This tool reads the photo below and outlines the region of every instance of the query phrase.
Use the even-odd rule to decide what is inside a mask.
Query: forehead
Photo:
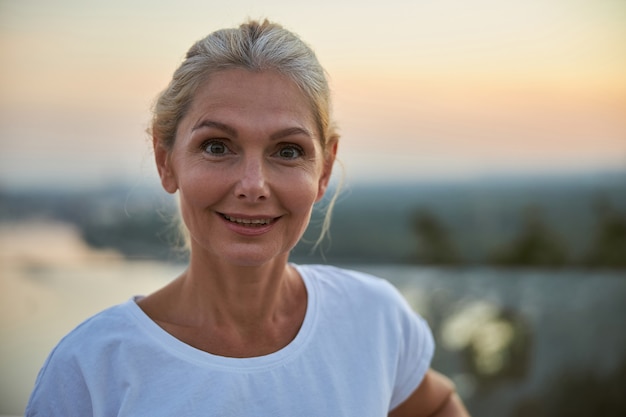
[[[291,79],[275,71],[252,71],[237,68],[219,71],[211,75],[197,90],[193,97],[188,115],[192,118],[201,118],[205,116],[240,117],[258,122],[262,120],[263,124],[296,122],[309,124],[313,123],[313,112],[306,96]]]

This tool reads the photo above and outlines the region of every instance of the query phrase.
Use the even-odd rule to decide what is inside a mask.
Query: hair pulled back
[[[249,21],[236,28],[218,30],[198,41],[189,49],[183,62],[174,73],[171,82],[158,97],[153,109],[153,117],[150,132],[155,140],[167,149],[171,149],[175,141],[177,128],[180,122],[189,110],[196,91],[214,73],[228,69],[241,68],[253,71],[274,70],[291,79],[300,89],[308,100],[319,132],[322,149],[326,150],[326,144],[339,138],[331,118],[330,91],[325,72],[312,49],[301,40],[298,36],[279,25],[266,20],[262,22]]]

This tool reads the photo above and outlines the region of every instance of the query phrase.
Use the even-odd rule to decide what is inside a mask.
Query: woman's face
[[[169,151],[155,143],[156,159],[163,186],[170,194],[179,191],[182,217],[190,233],[192,254],[223,262],[249,266],[260,265],[273,259],[286,260],[289,252],[301,237],[309,221],[313,204],[322,197],[327,187],[336,150],[336,144],[329,144],[326,158],[322,151],[319,135],[310,107],[305,97],[292,81],[274,71],[252,72],[242,69],[229,69],[214,74],[197,91],[189,111],[179,124],[173,148]]]

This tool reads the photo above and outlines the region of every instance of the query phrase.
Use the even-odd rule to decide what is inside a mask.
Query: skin
[[[389,417],[470,417],[469,413],[465,408],[460,398],[456,393],[454,386],[451,381],[441,374],[431,369],[426,374],[424,378],[418,387],[406,401],[401,404],[389,413]]]
[[[328,143],[324,151],[308,101],[293,82],[274,71],[251,72],[244,69],[229,69],[212,75],[198,91],[188,112],[179,124],[173,149],[167,149],[154,137],[155,158],[163,188],[170,193],[179,192],[181,213],[190,234],[190,261],[188,269],[169,285],[139,301],[139,306],[162,328],[183,342],[212,354],[231,357],[254,357],[276,352],[291,342],[300,330],[306,312],[307,294],[302,278],[288,263],[289,252],[299,240],[308,224],[313,204],[322,198],[327,188],[336,154],[337,143]],[[465,416],[449,380],[430,370],[421,385],[407,401],[395,409],[389,416]]]

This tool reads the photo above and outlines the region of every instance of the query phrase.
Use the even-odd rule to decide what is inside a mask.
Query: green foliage
[[[416,212],[413,219],[413,228],[418,239],[417,254],[415,258],[417,262],[422,264],[451,265],[461,263],[461,259],[455,246],[450,238],[446,229],[439,219],[433,214],[427,210],[421,209]]]
[[[592,246],[586,260],[587,265],[593,267],[603,267],[626,268],[626,216],[622,215],[614,209],[606,199],[600,198],[596,205],[597,219],[598,219]]]
[[[552,381],[550,388],[537,397],[533,398],[528,398],[520,403],[512,416],[517,417],[586,417],[590,416],[613,417],[622,417],[626,415],[626,397],[623,392],[626,385],[626,360],[621,366],[612,373],[605,376],[600,376],[587,372],[564,372]]]
[[[567,252],[564,245],[557,236],[546,224],[543,220],[539,210],[531,207],[526,210],[525,217],[520,235],[507,245],[501,248],[497,249],[491,257],[491,263],[501,266],[510,266],[557,267],[564,266],[567,262]]]

